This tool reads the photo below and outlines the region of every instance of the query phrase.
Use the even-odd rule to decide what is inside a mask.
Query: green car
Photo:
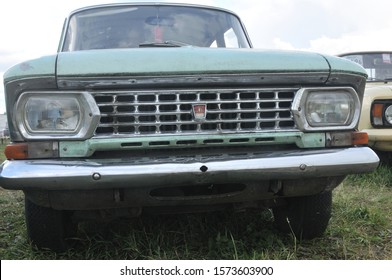
[[[255,50],[240,19],[232,12],[219,8],[191,5],[144,3],[90,6],[73,12],[66,19],[57,54],[20,63],[7,71],[4,76],[7,113],[11,142],[4,151],[8,160],[1,165],[0,186],[6,189],[24,190],[26,222],[29,239],[38,247],[61,251],[68,247],[69,238],[76,233],[78,222],[88,218],[110,218],[136,216],[149,212],[164,213],[256,208],[271,208],[274,214],[276,227],[284,232],[294,232],[298,238],[312,238],[322,235],[326,229],[331,215],[332,191],[349,174],[372,172],[378,166],[379,158],[368,146],[367,134],[357,130],[367,74],[361,66],[347,60],[313,53],[264,50]]]

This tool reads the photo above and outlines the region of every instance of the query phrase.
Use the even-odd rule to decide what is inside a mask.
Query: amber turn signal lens
[[[380,104],[376,103],[374,104],[373,104],[371,112],[372,116],[373,123],[376,125],[382,125],[383,123],[383,118],[384,104]]]
[[[7,159],[27,159],[28,157],[28,145],[24,143],[18,143],[16,144],[11,144],[7,145],[4,152]]]
[[[372,111],[372,115],[373,117],[382,118],[383,111],[384,105],[382,104],[373,104]]]
[[[368,143],[368,136],[367,132],[353,132],[352,135],[352,144],[355,145],[367,145]]]

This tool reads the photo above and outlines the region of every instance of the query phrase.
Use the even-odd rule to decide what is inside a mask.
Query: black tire
[[[391,166],[392,164],[392,154],[391,152],[377,151],[376,152],[376,153],[380,160],[381,165],[382,164]]]
[[[310,239],[322,236],[327,228],[331,216],[332,200],[332,191],[328,191],[320,194],[302,197],[288,198],[286,206],[274,208],[273,211],[275,221],[275,225],[281,232],[295,234],[297,239]]]
[[[56,252],[64,252],[69,246],[68,240],[72,235],[76,235],[77,229],[77,224],[71,221],[69,212],[54,209],[40,206],[34,203],[27,198],[25,198],[25,218],[28,236],[31,242],[40,249],[49,249]]]

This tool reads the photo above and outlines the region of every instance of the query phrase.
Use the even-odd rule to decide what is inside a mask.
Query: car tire
[[[276,228],[285,233],[291,233],[295,235],[297,239],[312,239],[323,235],[328,225],[331,216],[332,200],[332,191],[327,191],[320,194],[310,196],[289,198],[287,200],[287,204],[281,207],[273,208],[274,220]]]
[[[77,223],[72,223],[70,212],[59,210],[52,209],[54,208],[43,207],[34,203],[27,198],[25,198],[25,218],[28,236],[31,242],[40,249],[49,249],[56,252],[64,252],[69,246],[69,238],[76,234],[77,230]]]
[[[380,160],[380,163],[391,166],[392,164],[392,153],[390,152],[380,151],[376,151],[376,153]]]

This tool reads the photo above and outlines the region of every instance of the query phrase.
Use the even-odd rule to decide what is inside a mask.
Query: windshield
[[[368,81],[392,80],[392,52],[383,52],[381,53],[365,53],[361,54],[361,53],[342,55],[342,57],[348,59],[357,63],[364,67],[368,74]]]
[[[152,5],[152,6],[113,6],[94,8],[78,12],[72,15],[68,22],[62,51],[73,51],[97,49],[120,48],[159,47],[177,47],[186,46],[209,47],[244,48],[250,47],[246,35],[238,18],[232,14],[223,11],[199,7],[167,6]]]

